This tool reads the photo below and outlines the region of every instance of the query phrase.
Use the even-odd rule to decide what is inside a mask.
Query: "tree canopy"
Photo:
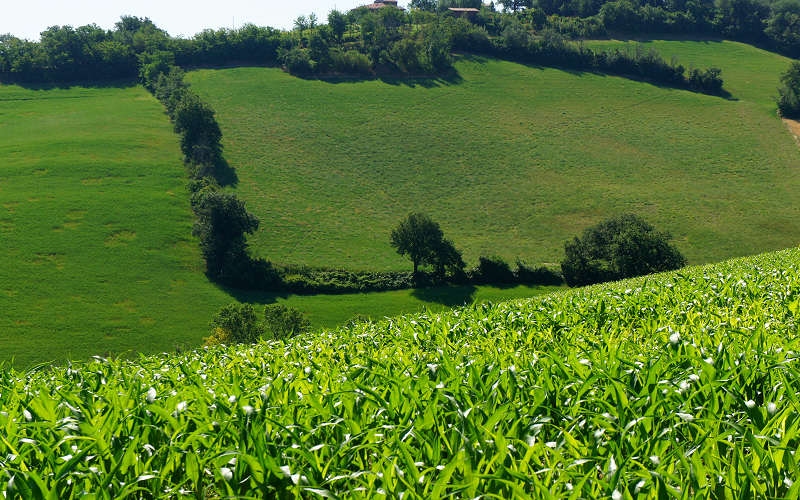
[[[676,269],[685,266],[686,260],[676,248],[669,243],[670,237],[668,233],[656,231],[654,227],[636,215],[627,214],[609,219],[585,230],[583,235],[565,243],[565,257],[561,264],[562,271],[567,284],[571,286],[579,286],[608,281],[616,280]]]

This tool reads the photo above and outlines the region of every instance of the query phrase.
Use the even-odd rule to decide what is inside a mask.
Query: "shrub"
[[[250,259],[246,251],[247,246],[245,235],[254,232],[259,226],[259,220],[247,211],[243,202],[231,194],[209,190],[192,201],[197,216],[192,233],[199,238],[201,250],[205,259],[209,276],[223,283],[235,284],[237,277],[241,275],[243,265],[249,265]]]
[[[310,321],[298,310],[292,307],[281,304],[271,304],[264,307],[264,329],[275,339],[286,339],[310,330]]]
[[[286,53],[284,59],[284,63],[289,73],[302,76],[309,75],[313,72],[313,66],[312,61],[307,50],[296,47]]]
[[[479,257],[479,262],[472,272],[473,279],[476,283],[485,284],[510,284],[516,281],[515,277],[508,263],[498,256],[486,257]]]
[[[174,108],[174,130],[181,135],[180,146],[188,163],[214,165],[221,159],[221,146],[220,142],[222,134],[214,115],[213,109],[205,103],[194,93],[187,90],[183,92],[180,100]]]
[[[571,286],[579,286],[677,269],[686,265],[686,260],[675,247],[669,244],[670,234],[656,231],[649,223],[634,215],[622,215],[608,220],[585,230],[581,237],[565,243],[565,257],[561,264],[562,271],[567,284]]]
[[[777,99],[777,104],[782,116],[789,118],[795,118],[800,117],[800,62],[793,62],[787,71],[781,77],[781,82],[784,86],[779,89],[779,95]]]
[[[720,75],[721,74],[721,70],[717,68],[709,68],[703,71],[695,69],[690,71],[688,79],[688,84],[691,89],[702,92],[703,93],[715,95],[722,93],[723,80]]]
[[[248,304],[243,304],[233,303],[223,307],[214,317],[211,322],[212,334],[205,342],[210,345],[225,343],[256,343],[263,334],[263,328],[252,305]]]
[[[558,271],[542,266],[536,268],[530,267],[524,262],[518,259],[516,263],[517,268],[515,272],[516,280],[520,283],[540,285],[549,285],[553,286],[560,285],[564,282],[562,274]]]
[[[332,49],[330,53],[332,70],[341,73],[361,75],[369,75],[372,71],[372,62],[367,55],[357,51],[352,50],[344,51],[337,49]]]

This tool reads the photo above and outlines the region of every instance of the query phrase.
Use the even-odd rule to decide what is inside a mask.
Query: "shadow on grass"
[[[58,89],[61,90],[68,90],[75,87],[97,89],[116,88],[121,89],[135,87],[139,85],[139,81],[133,77],[128,79],[119,79],[104,81],[89,80],[64,82],[29,82],[9,80],[0,82],[0,83],[19,86],[27,90],[38,91],[45,91]],[[66,97],[56,97],[59,98],[81,98],[85,96],[68,96]]]
[[[214,173],[214,177],[218,184],[223,187],[235,187],[238,185],[239,179],[235,169],[229,163],[223,156],[215,166]]]
[[[292,75],[305,80],[314,81],[314,80],[335,85],[336,84],[357,83],[369,81],[379,81],[386,84],[396,86],[406,86],[412,88],[422,87],[423,88],[433,88],[457,85],[463,82],[461,75],[454,69],[442,75],[414,75],[396,74],[360,75],[331,75],[311,76],[307,77],[296,75]]]
[[[241,303],[246,303],[266,305],[276,303],[280,299],[287,299],[291,294],[289,292],[277,291],[267,291],[245,290],[216,284],[216,286],[227,294],[233,299]]]
[[[463,285],[461,286],[452,286],[425,288],[414,289],[410,294],[415,298],[424,302],[435,303],[450,307],[457,307],[472,303],[477,289],[474,285]]]

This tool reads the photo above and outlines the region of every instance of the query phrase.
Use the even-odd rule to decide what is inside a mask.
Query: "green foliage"
[[[800,62],[792,62],[789,68],[781,77],[781,83],[784,85],[778,90],[779,94],[777,101],[778,108],[782,116],[789,118],[796,118],[800,117]]]
[[[254,343],[258,341],[264,333],[264,328],[253,306],[249,304],[232,303],[223,307],[213,318],[211,322],[212,332],[212,343]],[[226,342],[214,342],[223,340]]]
[[[188,91],[182,91],[180,99],[177,103],[174,110],[174,127],[176,132],[180,134],[180,145],[187,162],[197,165],[208,166],[209,174],[213,175],[215,166],[221,161],[221,142],[222,134],[214,116],[214,111],[209,105],[201,100],[195,93]]]
[[[508,263],[498,256],[485,257],[481,255],[477,267],[471,272],[477,283],[490,283],[505,284],[515,282],[516,278]]]
[[[337,10],[332,10],[328,16],[328,25],[333,35],[337,42],[342,43],[344,35],[347,29],[347,20],[344,14]]]
[[[173,53],[166,51],[156,51],[154,52],[146,52],[139,55],[139,76],[144,86],[150,90],[154,90],[160,75],[169,73],[175,62],[175,57]]]
[[[418,273],[420,265],[430,264],[438,270],[441,276],[446,270],[455,268],[463,269],[464,265],[461,255],[449,240],[445,240],[441,228],[428,215],[417,213],[411,213],[390,233],[390,244],[402,256],[408,256],[412,261],[414,274]]]
[[[206,268],[209,276],[221,282],[237,283],[245,269],[241,268],[251,261],[247,255],[245,235],[254,232],[259,226],[259,220],[245,209],[245,204],[232,194],[215,191],[209,191],[198,200],[195,207],[196,218],[193,234],[199,238],[201,250],[206,262]]]
[[[264,310],[264,330],[270,334],[272,339],[282,340],[305,333],[310,329],[311,325],[310,321],[296,308],[282,304],[268,304]]]
[[[391,498],[672,498],[796,498],[800,487],[795,451],[800,445],[800,372],[797,328],[800,251],[796,250],[506,304],[474,306],[443,314],[422,314],[305,335],[283,342],[218,347],[133,360],[102,359],[22,373],[0,368],[0,475],[0,489],[9,497],[76,499],[94,491],[111,498],[161,496],[280,498],[385,496]]]
[[[677,269],[686,265],[686,260],[677,249],[668,242],[671,237],[668,233],[658,232],[649,224],[637,216],[628,214],[609,219],[585,230],[581,238],[575,238],[565,244],[565,257],[561,264],[562,271],[567,284],[571,286],[578,286],[639,276],[664,271]]]

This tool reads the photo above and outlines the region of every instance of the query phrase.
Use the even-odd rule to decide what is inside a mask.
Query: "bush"
[[[717,68],[709,68],[702,71],[695,69],[690,71],[688,79],[688,84],[691,89],[707,94],[716,95],[722,93],[723,80],[720,76],[721,70]]]
[[[252,305],[248,304],[243,304],[233,303],[223,307],[214,317],[211,322],[212,334],[205,342],[210,345],[225,343],[256,343],[263,334],[263,328]]]
[[[310,329],[310,322],[298,309],[281,304],[272,304],[266,306],[264,312],[264,330],[269,333],[273,339],[286,339],[305,332]]]
[[[555,286],[563,284],[564,280],[562,274],[558,271],[542,266],[535,268],[526,266],[528,265],[519,259],[516,263],[517,267],[515,272],[516,280],[520,283],[538,285]]]
[[[307,50],[295,47],[286,53],[284,59],[284,63],[288,72],[294,75],[298,75],[305,76],[313,73],[313,66],[312,61]]]
[[[781,77],[781,81],[783,85],[779,90],[779,95],[777,99],[777,105],[782,116],[788,118],[796,118],[800,117],[800,62],[793,62],[788,70]]]
[[[670,234],[656,231],[649,223],[634,215],[623,215],[608,220],[585,230],[581,237],[565,243],[565,257],[561,264],[562,271],[567,284],[571,286],[578,286],[644,275],[652,273],[677,269],[686,265],[686,260],[675,247],[669,244]]]
[[[231,194],[208,189],[205,193],[192,200],[197,218],[192,233],[199,238],[201,250],[206,262],[207,271],[210,277],[222,283],[236,285],[243,273],[249,273],[251,261],[246,251],[247,247],[245,235],[254,232],[259,226],[259,220],[247,211],[243,202]]]
[[[332,70],[336,72],[341,73],[360,75],[369,75],[372,71],[372,63],[367,55],[354,50],[344,51],[337,49],[332,49],[330,53]]]
[[[482,284],[507,284],[514,283],[516,279],[509,265],[502,258],[497,256],[487,257],[479,257],[479,263],[472,271],[472,278],[475,283]]]

